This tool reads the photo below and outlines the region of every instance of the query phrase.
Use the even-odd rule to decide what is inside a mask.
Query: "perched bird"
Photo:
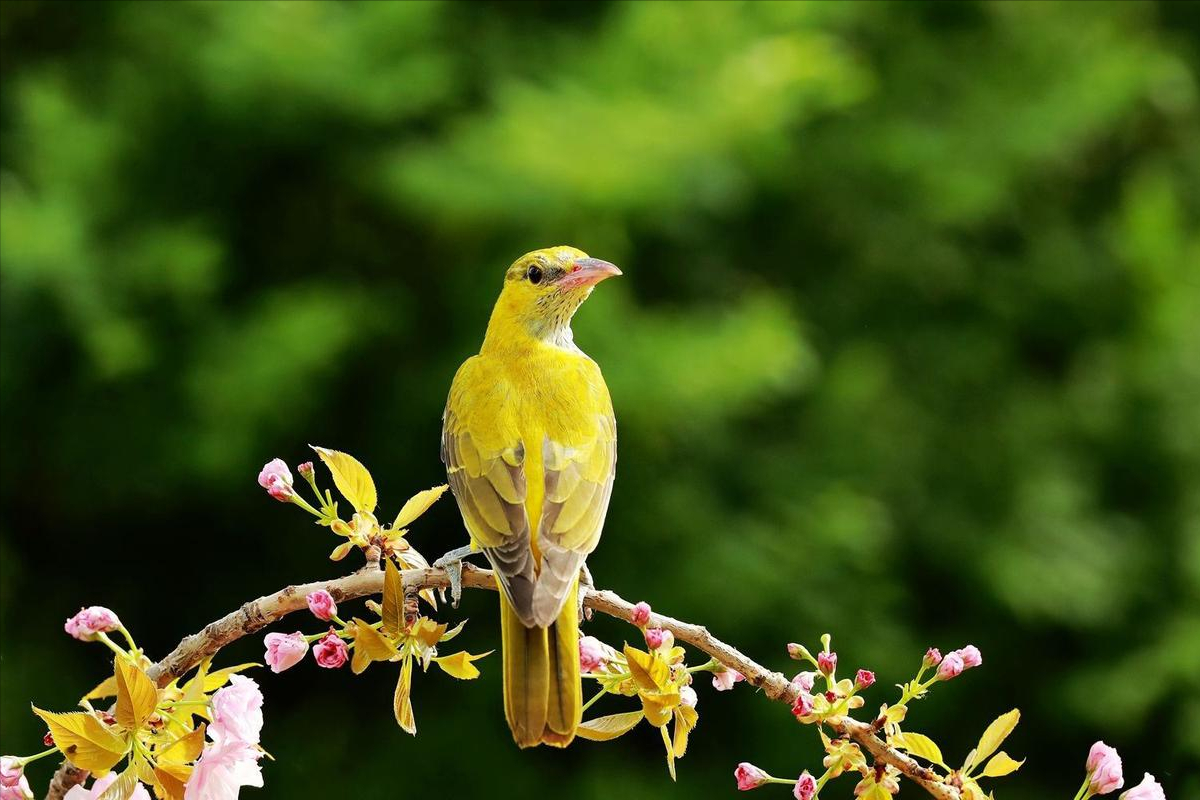
[[[473,546],[481,550],[493,567],[500,590],[505,713],[518,746],[569,745],[581,720],[582,696],[578,647],[578,585],[585,558],[597,546],[609,503],[616,463],[616,429],[610,396],[598,365],[575,345],[570,325],[573,315],[600,280],[622,273],[613,265],[566,246],[528,252],[509,267],[479,354],[466,360],[453,380],[443,421],[442,458]]]

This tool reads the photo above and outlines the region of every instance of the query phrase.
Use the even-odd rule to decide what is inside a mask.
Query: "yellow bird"
[[[566,246],[528,252],[509,267],[479,354],[465,361],[453,380],[443,421],[442,460],[474,547],[481,549],[493,567],[500,590],[505,713],[518,746],[569,745],[581,720],[582,698],[578,648],[578,582],[585,558],[598,545],[615,475],[616,433],[612,403],[599,367],[574,344],[570,323],[574,314],[599,281],[622,273],[613,265]]]

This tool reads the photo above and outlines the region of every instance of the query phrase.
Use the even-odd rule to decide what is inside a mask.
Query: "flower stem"
[[[103,643],[115,653],[125,659],[132,662],[132,656],[109,638],[105,632],[101,631],[96,633],[96,640]]]
[[[581,713],[586,711],[598,700],[605,694],[608,693],[604,690],[601,690],[582,706]]]
[[[30,756],[22,757],[17,759],[18,764],[23,767],[27,764],[59,752],[58,747],[52,747],[44,751]]]
[[[1090,771],[1085,777],[1083,783],[1076,794],[1074,800],[1086,800],[1091,797],[1094,793],[1090,791],[1092,773]]]

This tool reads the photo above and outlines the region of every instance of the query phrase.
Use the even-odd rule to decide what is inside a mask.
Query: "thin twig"
[[[341,578],[291,586],[249,602],[183,640],[171,653],[150,668],[149,675],[160,687],[181,676],[231,642],[257,632],[293,612],[307,609],[306,595],[326,589],[338,603],[383,592],[383,573],[374,562],[357,572]],[[654,613],[650,624],[671,632],[677,640],[689,644],[745,676],[746,682],[762,691],[767,698],[791,705],[798,693],[782,673],[771,671],[711,634],[705,627]],[[940,781],[934,773],[880,739],[871,724],[844,717],[828,723],[837,735],[853,739],[877,761],[892,765],[938,800],[962,800],[959,790]],[[585,607],[630,622],[635,606],[612,591],[582,587]],[[429,568],[402,571],[403,585],[406,590],[450,588],[449,576],[441,569]],[[82,783],[88,774],[63,763],[53,780],[45,800],[61,800],[70,787]],[[492,571],[463,564],[462,587],[497,590]]]

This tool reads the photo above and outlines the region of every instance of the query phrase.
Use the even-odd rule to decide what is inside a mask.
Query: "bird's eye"
[[[536,285],[542,280],[543,274],[541,268],[535,265],[529,267],[527,274],[528,279],[531,283]]]

